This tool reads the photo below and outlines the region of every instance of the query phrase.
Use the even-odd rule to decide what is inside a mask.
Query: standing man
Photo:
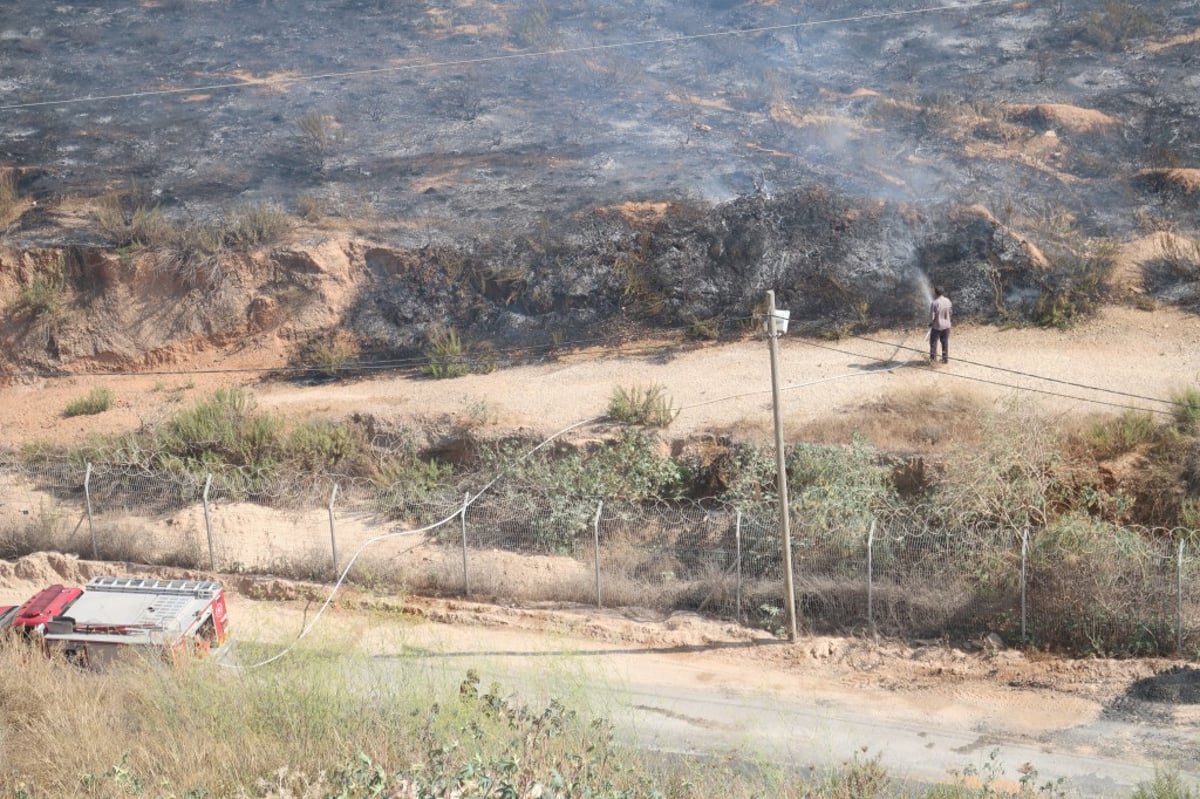
[[[930,335],[929,339],[930,353],[930,363],[936,362],[937,357],[938,343],[940,342],[942,363],[948,363],[948,345],[951,325],[952,311],[952,304],[949,298],[945,296],[942,287],[934,287],[934,298],[930,305]]]

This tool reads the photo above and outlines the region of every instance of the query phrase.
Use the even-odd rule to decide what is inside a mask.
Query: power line
[[[210,369],[88,372],[84,375],[74,374],[44,375],[31,372],[14,373],[12,377],[55,379],[85,377],[187,377],[207,375],[335,375],[359,372],[410,372],[429,366],[432,362],[428,355],[377,361],[353,362],[327,366],[309,364],[278,366]],[[1004,388],[1127,410],[1139,410],[1169,416],[1184,403],[1176,401],[1050,377],[996,365],[956,358],[956,363],[1095,392],[1167,405],[1172,410],[1148,409],[1123,403],[1086,397],[942,370],[934,371],[940,377],[950,377]],[[626,347],[620,354],[628,356],[645,356],[665,352],[678,347],[678,342],[645,344],[629,348],[629,339],[621,333],[532,347],[516,347],[494,351],[502,355],[517,355],[517,363],[542,360],[556,352],[598,347],[605,348]],[[811,339],[797,338],[806,346],[877,362],[881,366],[856,372],[834,375],[782,387],[780,391],[793,391],[832,381],[888,373],[915,365],[907,362],[900,363],[844,348],[819,343]],[[768,388],[709,399],[681,407],[680,411],[771,393]],[[920,350],[897,343],[854,334],[850,338],[920,354]],[[492,365],[491,358],[465,357],[459,363],[471,369]],[[687,325],[662,329],[661,333],[674,334],[687,330]],[[732,317],[719,321],[724,324],[746,321],[753,317]]]
[[[699,40],[750,35],[949,11],[967,11],[984,7],[1009,4],[1011,0],[980,0],[973,3],[944,5],[914,9],[869,13],[848,17],[673,36],[606,44],[597,44],[568,48],[561,48],[414,64],[253,80],[247,80],[196,86],[172,88],[27,102],[0,106],[0,111],[112,101],[117,100],[263,87],[278,87],[287,85],[401,72],[410,72],[486,64],[517,60],[671,44]]]
[[[940,378],[954,378],[1032,393],[1127,410],[1140,411],[1167,416],[1173,415],[1173,411],[1154,408],[1144,408],[1122,403],[1074,395],[1012,383],[943,370],[931,370]],[[1078,388],[1166,404],[1180,408],[1181,402],[1132,394],[1116,390],[1044,377],[1016,370],[956,358],[956,362],[988,369],[993,369],[1023,376],[1033,379],[1066,384]],[[876,357],[840,348],[804,341],[807,345],[861,358],[887,363]],[[920,353],[919,350],[899,344],[858,336],[851,336],[862,340]],[[893,368],[912,367],[912,363],[903,363]],[[869,374],[880,371],[892,370],[866,370],[861,374]]]
[[[461,515],[504,477],[505,473],[503,469],[496,472],[490,481],[472,495],[468,495],[461,506],[439,520],[420,528],[408,530],[395,530],[378,535],[362,543],[353,554],[339,575],[324,601],[311,621],[304,627],[293,641],[274,655],[254,663],[238,667],[237,671],[247,671],[265,666],[286,656],[313,630],[338,593],[351,572],[357,560],[368,548],[385,539],[412,536],[429,532],[450,523]],[[525,460],[566,433],[576,428],[599,420],[600,416],[576,421],[547,437],[520,456],[517,461]]]
[[[956,357],[955,362],[964,364],[1062,385],[1141,400],[1177,406],[1181,404],[1173,400],[1169,400],[1153,397],[1071,381],[1036,374],[1020,370],[972,361]],[[851,336],[858,339],[872,343],[891,345],[890,343],[862,336]],[[897,347],[920,353],[920,351],[913,348],[896,346]]]

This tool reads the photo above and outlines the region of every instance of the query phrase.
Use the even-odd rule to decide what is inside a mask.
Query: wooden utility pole
[[[780,406],[780,395],[778,369],[776,312],[774,290],[767,290],[767,332],[770,356],[774,429],[777,463],[777,480],[781,519],[781,540],[783,559],[788,640],[794,642],[797,637],[796,609],[790,536],[789,504],[785,454]]]

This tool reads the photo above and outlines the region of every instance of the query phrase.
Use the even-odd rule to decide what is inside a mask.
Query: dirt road
[[[895,778],[925,783],[950,782],[976,775],[991,781],[997,791],[1015,790],[1027,774],[1038,785],[1058,783],[1066,796],[1127,797],[1160,768],[1173,769],[1200,786],[1195,754],[1200,746],[1200,713],[1195,702],[1152,702],[1131,688],[1179,666],[1165,662],[1033,660],[1013,651],[965,651],[933,643],[921,645],[829,638],[806,638],[792,644],[681,613],[659,618],[642,611],[522,610],[467,603],[414,600],[404,618],[336,609],[318,644],[373,654],[377,668],[404,673],[404,679],[428,679],[440,690],[453,689],[469,669],[534,704],[556,695],[587,711],[613,719],[623,739],[645,748],[823,769],[857,757],[877,757]],[[248,639],[289,643],[279,630],[298,630],[307,617],[296,603],[268,605],[238,601],[234,607]]]
[[[449,380],[385,375],[343,383],[309,386],[260,380],[263,369],[284,364],[283,342],[260,342],[232,354],[203,353],[160,374],[56,378],[0,387],[0,446],[19,446],[30,441],[77,441],[94,432],[119,433],[168,418],[187,403],[223,386],[246,385],[262,408],[294,416],[312,414],[341,418],[354,413],[392,420],[476,425],[486,432],[520,428],[547,434],[604,414],[614,387],[660,385],[681,412],[666,434],[676,439],[703,432],[769,437],[771,429],[770,367],[765,342],[750,339],[739,343],[566,353],[553,360]],[[899,330],[829,342],[790,336],[781,341],[779,362],[783,410],[789,434],[846,423],[844,417],[866,407],[886,410],[958,391],[987,403],[1018,398],[1055,413],[1082,414],[1138,407],[1165,413],[1171,393],[1200,383],[1200,317],[1170,307],[1151,312],[1112,306],[1090,322],[1072,330],[1008,329],[960,324],[951,335],[952,363],[931,369],[923,364],[923,330]],[[111,389],[114,407],[100,415],[64,417],[64,407],[99,385]]]

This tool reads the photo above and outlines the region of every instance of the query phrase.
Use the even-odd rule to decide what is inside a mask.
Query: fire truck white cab
[[[11,629],[40,642],[48,655],[60,655],[87,668],[101,668],[128,647],[142,647],[159,652],[171,660],[185,656],[202,656],[223,652],[229,641],[229,622],[222,585],[217,581],[171,580],[105,576],[92,578],[83,589],[56,585],[44,589],[22,605],[0,609],[0,630]]]

